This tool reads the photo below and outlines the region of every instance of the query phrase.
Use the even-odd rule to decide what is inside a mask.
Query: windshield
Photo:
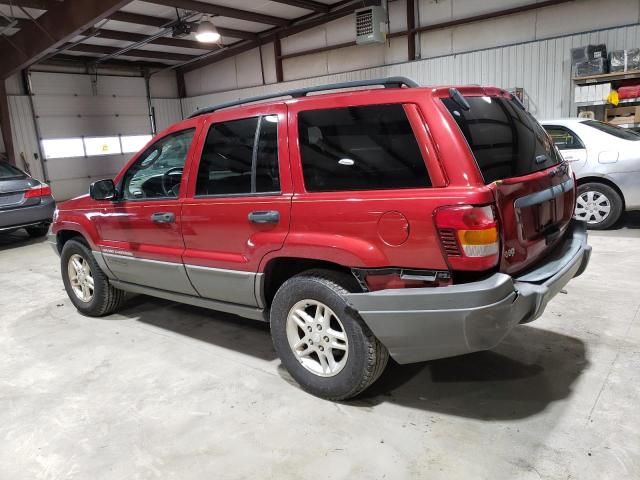
[[[623,128],[613,125],[594,120],[589,120],[582,123],[591,127],[621,139],[632,141],[640,141],[640,134],[635,132],[635,131]]]
[[[487,184],[498,180],[525,175],[548,168],[561,162],[562,160],[552,141],[545,131],[535,119],[512,100],[501,97],[480,97],[466,96],[465,99],[471,108],[465,111],[457,102],[450,98],[443,98],[443,102],[452,115],[465,137]]]
[[[6,179],[11,178],[22,177],[27,176],[23,172],[10,164],[5,162],[0,161],[0,179]]]

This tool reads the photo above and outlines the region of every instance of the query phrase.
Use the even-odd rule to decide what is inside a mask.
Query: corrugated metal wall
[[[286,89],[352,80],[368,79],[396,75],[409,76],[423,85],[454,84],[490,84],[505,88],[524,87],[531,112],[539,118],[550,118],[570,115],[572,88],[570,74],[570,48],[591,43],[605,43],[609,50],[636,47],[640,47],[640,25],[634,25],[508,46],[405,63],[390,65],[287,82],[275,85],[260,86],[205,95],[183,99],[183,111],[186,116],[199,108],[226,101],[280,91]]]

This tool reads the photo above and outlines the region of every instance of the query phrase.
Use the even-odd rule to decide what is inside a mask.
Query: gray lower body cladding
[[[459,355],[494,348],[517,325],[535,320],[541,315],[548,302],[574,277],[582,273],[588,264],[591,249],[587,242],[587,236],[584,224],[574,221],[567,233],[561,246],[539,266],[526,274],[516,278],[501,273],[497,273],[482,281],[445,287],[431,288],[385,290],[368,293],[356,293],[347,295],[347,301],[359,314],[372,331],[389,350],[390,354],[398,363],[405,364]]]
[[[30,206],[19,207],[5,210],[0,210],[0,231],[42,224],[51,223],[56,204],[52,197],[44,197],[39,204]]]

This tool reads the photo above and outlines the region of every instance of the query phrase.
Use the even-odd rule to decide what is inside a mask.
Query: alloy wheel
[[[69,258],[68,265],[68,275],[70,284],[73,291],[77,298],[83,302],[87,303],[92,300],[94,293],[94,280],[89,263],[85,258],[78,254],[74,254]]]
[[[315,300],[305,299],[295,304],[290,310],[287,318],[286,331],[290,348],[302,366],[309,371],[321,377],[331,377],[337,375],[346,365],[349,350],[347,334],[342,323],[333,311],[323,303]]]

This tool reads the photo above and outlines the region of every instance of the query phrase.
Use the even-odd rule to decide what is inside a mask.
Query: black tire
[[[311,270],[295,276],[285,282],[278,290],[271,305],[271,332],[274,346],[284,367],[303,389],[316,396],[333,401],[349,399],[361,393],[376,381],[385,369],[389,357],[387,349],[377,339],[355,311],[349,308],[343,295],[350,292],[360,291],[357,283],[353,277],[345,273],[328,270]],[[308,370],[301,363],[289,343],[287,336],[287,319],[290,311],[295,304],[306,299],[321,302],[332,310],[341,322],[348,341],[348,355],[343,369],[333,376],[323,377]]]
[[[603,230],[612,227],[619,219],[623,211],[623,200],[616,190],[606,184],[594,182],[590,182],[579,186],[577,194],[579,198],[583,193],[592,192],[605,196],[609,200],[610,206],[610,211],[608,216],[603,221],[596,223],[587,223],[587,228],[594,230]]]
[[[30,237],[35,238],[43,237],[43,236],[47,235],[49,229],[49,225],[36,225],[38,226],[34,226],[26,227],[25,229]]]
[[[80,313],[88,316],[97,317],[104,316],[112,313],[118,309],[124,300],[125,292],[115,288],[110,284],[108,279],[97,263],[89,247],[84,242],[73,239],[66,242],[63,247],[61,255],[61,271],[64,285],[70,300]],[[75,293],[72,289],[68,271],[69,259],[74,255],[80,255],[89,265],[94,283],[93,294],[91,299],[87,302],[82,301]]]

